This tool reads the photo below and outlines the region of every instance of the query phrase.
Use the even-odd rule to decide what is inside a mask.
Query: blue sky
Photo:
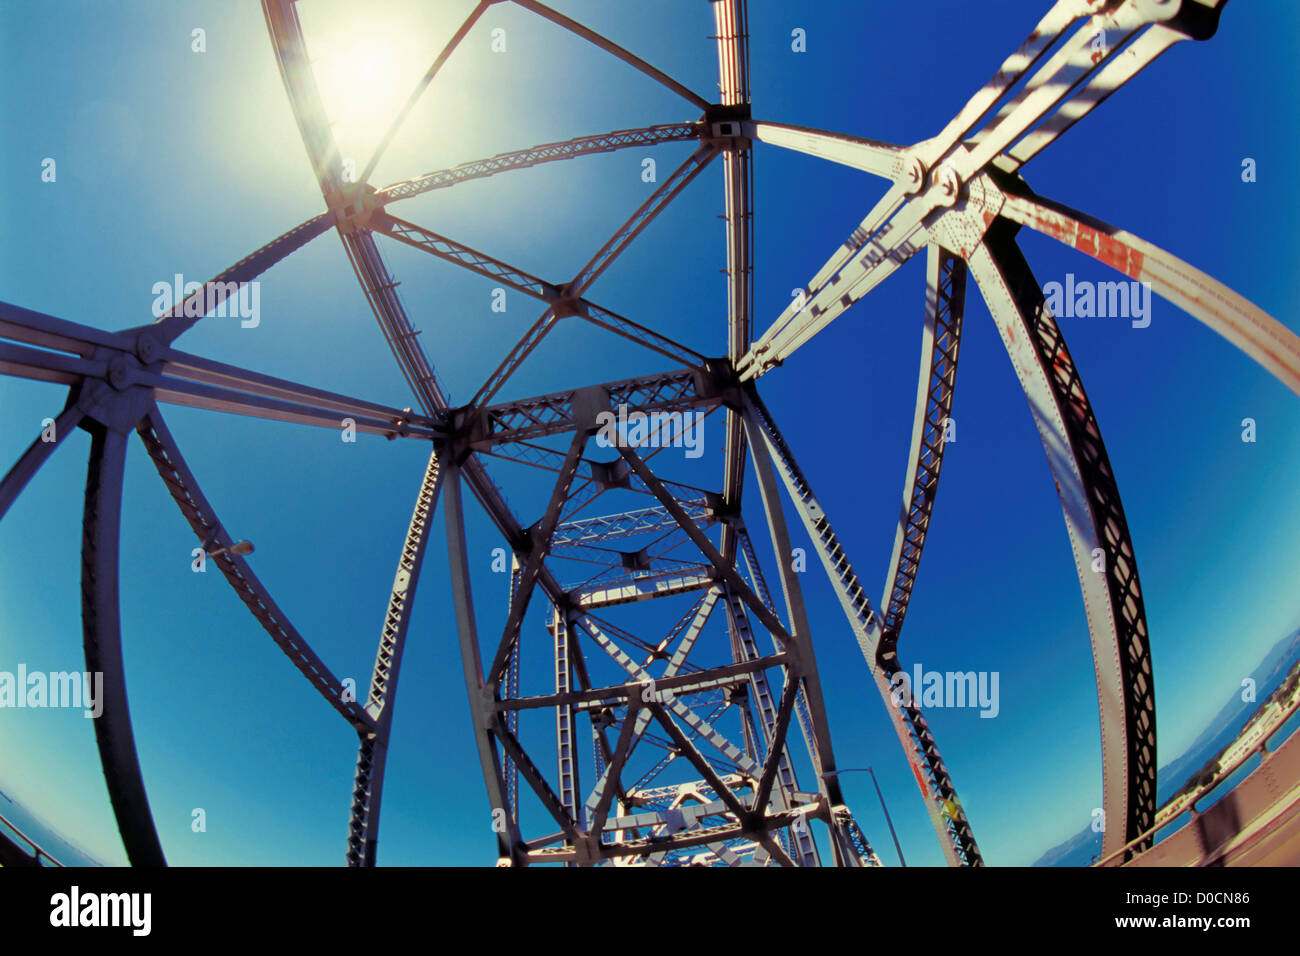
[[[6,10],[0,88],[0,299],[86,324],[117,330],[149,321],[153,284],[179,273],[200,282],[322,208],[255,2],[56,4]],[[999,671],[1001,715],[935,710],[929,717],[987,861],[1025,864],[1085,824],[1101,797],[1096,697],[1087,631],[1058,501],[1024,398],[984,306],[971,287],[956,391],[957,443],[951,447],[900,654],[931,669]],[[1152,638],[1162,765],[1190,743],[1270,645],[1299,623],[1300,504],[1289,494],[1300,459],[1300,403],[1258,366],[1173,306],[1155,299],[1150,328],[1097,319],[1060,320],[1104,432],[1136,547]],[[342,859],[356,738],[277,651],[217,573],[190,573],[192,535],[137,444],[127,460],[122,566],[124,644],[136,738],[160,836],[170,863],[339,864]],[[1032,188],[1161,245],[1229,285],[1297,330],[1292,52],[1299,12],[1275,0],[1229,6],[1214,40],[1178,46],[1025,169]],[[335,674],[368,678],[395,561],[428,449],[369,437],[345,446],[333,432],[168,406],[165,419],[227,528],[257,544],[252,567]],[[976,19],[959,0],[936,0],[922,22],[905,5],[828,3],[809,11],[757,0],[750,5],[753,115],[906,144],[933,135],[1027,35],[1046,2],[990,2]],[[923,308],[924,265],[920,256],[759,385],[865,581],[882,589],[904,479]],[[376,185],[506,150],[587,134],[697,118],[692,107],[610,57],[509,4],[492,8],[426,94],[375,172]],[[471,737],[439,520],[424,568],[399,694],[380,844],[383,864],[491,863],[490,817]],[[653,155],[663,179],[692,149],[679,144],[552,164],[418,197],[393,211],[554,281],[569,278],[648,194],[640,160]],[[260,327],[207,318],[177,344],[192,353],[401,407],[412,404],[334,235],[327,233],[262,277]],[[80,669],[80,509],[88,436],[66,441],[0,525],[0,669]],[[591,290],[590,298],[712,355],[726,351],[722,171],[707,169]],[[761,145],[755,149],[756,331],[763,330],[886,189],[883,180]],[[360,158],[473,3],[387,5],[380,11],[314,0],[301,8],[308,44],[327,77],[355,42],[399,51],[375,62],[377,124],[349,102],[349,82],[323,82],[343,152]],[[910,864],[942,862],[926,814],[830,585],[811,572],[803,580],[840,767],[875,766]],[[490,311],[491,282],[391,243],[380,243],[425,349],[453,403],[466,401],[541,309],[512,292],[505,315]],[[0,711],[0,785],[108,862],[122,861],[90,725],[76,711]],[[703,0],[615,6],[588,0],[555,6],[625,45],[710,99],[716,88],[712,14]],[[664,369],[666,359],[563,325],[502,393],[507,398]],[[0,378],[0,459],[6,469],[65,399],[61,387]],[[488,569],[496,535],[470,502],[469,533],[481,633],[499,630],[504,586]],[[1104,267],[1043,237],[1020,235],[1039,282],[1109,278]],[[850,773],[842,783],[863,829],[887,861],[893,853],[869,778]],[[545,487],[506,488],[526,524],[538,515]],[[718,482],[722,427],[712,418],[705,462]],[[42,158],[57,159],[57,182],[40,182]],[[1242,418],[1258,421],[1258,442],[1240,441]],[[490,52],[489,32],[506,29],[507,53]],[[190,832],[192,808],[206,809],[207,833]],[[1258,182],[1240,181],[1242,158],[1257,160]],[[190,51],[193,28],[206,30],[207,53]],[[807,53],[791,52],[793,28],[807,31]]]

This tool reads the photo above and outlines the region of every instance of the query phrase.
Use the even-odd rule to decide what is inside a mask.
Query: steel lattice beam
[[[965,297],[966,267],[964,261],[934,244],[929,249],[926,314],[923,333],[917,401],[899,525],[886,581],[882,646],[884,652],[896,650],[898,636],[910,600],[932,515],[951,417]]]
[[[878,688],[887,703],[887,710],[912,768],[945,856],[951,864],[979,865],[982,861],[969,825],[959,804],[952,782],[918,706],[893,706],[890,680],[898,668],[896,656],[885,659],[881,655],[882,628],[879,619],[832,526],[788,446],[754,389],[747,391],[748,407],[756,434],[762,439],[763,450],[772,460],[828,574]]]
[[[340,682],[288,620],[244,559],[227,550],[211,557],[238,596],[281,650],[312,685],[358,732],[368,733],[374,729],[374,720],[358,701],[351,700]],[[155,467],[171,495],[202,545],[224,550],[234,543],[220,522],[183,458],[155,405],[142,417],[136,428]]]
[[[1002,336],[1033,413],[1060,496],[1089,623],[1101,713],[1104,804],[1107,823],[1102,850],[1107,854],[1149,828],[1156,808],[1156,745],[1155,704],[1149,638],[1133,546],[1116,482],[1092,407],[1059,329],[1028,266],[1015,243],[1012,228],[994,228],[970,259],[970,268]],[[1099,549],[1104,563],[1100,574],[1092,570]]]
[[[405,537],[382,629],[365,708],[375,725],[374,730],[361,733],[349,830],[347,854],[348,864],[356,866],[374,866],[377,858],[378,825],[387,752],[393,718],[398,678],[415,595],[442,475],[436,450],[430,456]]]
[[[695,123],[667,124],[582,137],[500,154],[489,158],[461,164],[448,169],[427,173],[413,179],[392,184],[377,191],[375,201],[385,204],[503,172],[532,167],[549,162],[637,147],[648,147],[670,142],[683,142],[701,138],[706,133],[701,123]]]

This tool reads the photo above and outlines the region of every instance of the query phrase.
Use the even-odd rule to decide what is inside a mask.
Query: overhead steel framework
[[[1033,193],[1022,167],[1176,42],[1211,38],[1226,0],[1059,0],[939,135],[906,148],[752,117],[745,0],[711,0],[720,77],[718,102],[702,97],[615,43],[535,0],[482,0],[440,52],[354,183],[346,182],[292,0],[262,0],[273,51],[327,209],[221,273],[202,291],[208,309],[317,236],[334,228],[420,411],[397,409],[207,360],[175,349],[175,340],[199,320],[188,299],[154,322],[111,333],[0,302],[0,372],[69,387],[53,443],[36,439],[0,483],[0,516],[73,427],[92,434],[84,510],[82,598],[86,668],[103,672],[105,709],[95,728],[109,797],[132,864],[164,864],[132,735],[118,615],[120,506],[126,441],[134,429],[192,530],[270,638],[359,736],[346,862],[374,866],[394,701],[417,583],[440,496],[468,700],[501,864],[880,864],[845,805],[784,507],[792,504],[825,567],[908,759],[949,863],[980,866],[982,854],[921,708],[892,699],[902,631],[932,517],[954,394],[968,279],[984,297],[1028,401],[1058,490],[1091,635],[1100,713],[1107,860],[1120,863],[1148,847],[1155,825],[1156,728],[1150,647],[1134,548],[1098,422],[1056,321],[1015,239],[1023,226],[1052,237],[1142,282],[1226,338],[1300,395],[1300,339],[1258,308],[1180,259],[1128,233]],[[430,443],[365,696],[355,701],[266,591],[204,496],[160,413],[167,403],[331,428],[348,416],[361,432]],[[896,539],[878,613],[790,445],[760,396],[757,383],[922,249],[929,258],[917,401]],[[509,1],[606,51],[688,101],[697,119],[549,143],[375,188],[367,182],[419,97],[490,6]],[[677,141],[699,145],[568,281],[549,282],[392,213],[392,205],[424,192],[557,160]],[[588,299],[593,284],[675,197],[717,159],[724,175],[728,354],[710,358]],[[754,335],[752,157],[755,143],[806,153],[889,180],[888,191],[779,317]],[[545,310],[466,405],[450,406],[397,294],[375,236],[396,240],[538,299]],[[662,373],[500,403],[503,385],[557,324],[573,317],[640,344],[669,364]],[[725,423],[722,483],[671,481],[655,469],[661,447],[622,441],[607,454],[594,450],[602,414],[617,409],[646,413],[661,431],[700,413]],[[513,552],[500,634],[478,635],[462,495],[467,487]],[[544,513],[528,523],[513,513],[487,468],[488,457],[533,467],[554,476]],[[770,590],[740,502],[751,466],[780,589]],[[611,609],[649,600],[673,611],[630,631]],[[608,493],[641,495],[641,507],[602,513],[591,506]],[[527,625],[529,608],[541,609],[546,638]],[[522,686],[539,670],[549,675],[542,693]]]

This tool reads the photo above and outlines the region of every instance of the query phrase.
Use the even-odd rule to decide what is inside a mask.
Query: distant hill
[[[1252,715],[1269,695],[1283,683],[1291,669],[1300,658],[1300,630],[1283,638],[1272,647],[1250,675],[1257,682],[1254,702],[1242,701],[1240,692],[1234,693],[1185,752],[1159,769],[1157,776],[1157,803],[1162,804],[1179,789],[1213,757],[1235,738]],[[1044,853],[1033,866],[1089,866],[1100,853],[1102,835],[1086,827],[1081,832]]]
[[[1240,693],[1233,695],[1184,754],[1161,769],[1158,774],[1158,802],[1162,803],[1171,796],[1212,757],[1235,738],[1241,728],[1264,700],[1283,682],[1300,654],[1300,631],[1274,646],[1252,675],[1256,682],[1256,701],[1242,702]]]
[[[0,815],[9,820],[17,829],[65,866],[104,866],[101,862],[59,834],[54,828],[0,789]]]

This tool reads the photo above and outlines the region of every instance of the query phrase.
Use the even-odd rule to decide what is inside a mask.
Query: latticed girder
[[[881,861],[847,807],[838,807],[833,812],[834,817],[840,825],[840,831],[847,839],[849,845],[859,861],[861,866],[882,866]]]
[[[738,519],[729,523],[738,527],[737,536],[741,554],[744,558],[746,568],[751,582],[760,599],[768,609],[775,613],[776,609],[771,598],[749,532]],[[795,707],[806,746],[815,763],[821,761],[817,751],[816,735],[813,731],[813,724],[804,689],[799,688],[795,701]]]
[[[683,832],[693,825],[724,825],[728,820],[728,808],[707,781],[693,781],[685,783],[655,788],[634,788],[627,792],[616,821],[637,834],[662,838]],[[713,843],[654,853],[640,859],[614,859],[614,865],[647,866],[753,866],[774,865],[776,861],[762,839],[731,838]],[[730,775],[720,778],[726,786],[743,791],[747,783],[741,775]],[[788,830],[789,834],[806,835],[809,831],[805,821],[797,819]],[[816,794],[801,794],[799,799],[816,801]],[[785,838],[788,834],[782,832],[782,852],[786,852]]]
[[[762,453],[770,455],[827,571],[868,665],[887,704],[887,711],[905,750],[947,859],[953,864],[978,865],[982,860],[944,764],[918,708],[895,705],[889,680],[896,669],[896,655],[881,657],[882,632],[880,621],[829,520],[814,495],[793,454],[756,392],[750,389],[748,407],[762,440]]]
[[[601,542],[648,533],[676,528],[678,524],[661,505],[614,515],[606,515],[580,520],[575,520],[559,524],[552,546],[558,548],[566,546]],[[714,517],[714,512],[706,497],[681,501],[684,510],[695,520],[706,523]]]
[[[696,592],[710,587],[715,581],[715,576],[711,567],[701,564],[690,568],[677,569],[639,576],[626,582],[580,587],[568,592],[568,598],[574,605],[585,610],[594,610],[624,604],[636,603],[658,597],[668,597]]]
[[[562,523],[577,520],[577,515],[590,511],[593,504],[608,492],[622,490],[653,497],[652,493],[620,456],[609,461],[598,460],[595,456],[584,456],[579,462],[577,476],[561,517]],[[495,458],[516,462],[556,474],[562,465],[565,456],[563,451],[530,442],[510,442],[491,446],[484,452]],[[648,440],[654,447],[647,450],[644,457],[651,460],[671,447],[669,428],[685,421],[670,415],[657,416],[647,431]],[[714,492],[678,481],[664,479],[663,484],[688,511],[693,511],[697,500],[713,501],[717,496]],[[723,406],[715,405],[701,409],[705,418],[696,420],[701,423]]]
[[[964,308],[966,267],[963,260],[937,246],[930,246],[928,267],[926,317],[923,333],[917,403],[900,520],[887,580],[881,650],[887,652],[894,650],[912,592],[932,514],[944,452],[949,439],[954,390]]]
[[[699,563],[690,538],[665,508],[661,516],[647,515],[616,530],[607,526],[599,531],[605,537],[600,541],[569,541],[552,543],[554,558],[569,562],[570,572],[582,578],[582,585],[587,586],[664,569],[694,567]],[[688,499],[685,503],[677,499],[689,519],[698,529],[705,530],[717,522],[717,515],[704,499]],[[624,544],[622,550],[617,545],[628,537],[635,537],[637,541]],[[619,522],[623,515],[609,515],[610,522]],[[597,519],[586,519],[586,523]]]
[[[763,751],[776,757],[776,772],[781,789],[789,793],[798,791],[799,786],[793,765],[783,740],[787,735],[796,696],[802,693],[799,682],[788,675],[779,701],[775,698],[765,672],[755,672],[751,679],[752,697],[759,721],[758,727],[762,734]],[[740,660],[754,660],[759,658],[760,652],[743,606],[733,591],[724,586],[725,608],[733,642],[733,654]],[[810,833],[802,829],[794,834],[794,858],[800,865],[809,866],[818,864],[818,854]]]
[[[500,154],[489,158],[466,163],[387,186],[377,191],[375,199],[386,204],[434,190],[449,187],[470,180],[490,176],[502,172],[535,166],[543,163],[635,147],[644,147],[701,138],[706,133],[701,123],[681,123],[654,126],[583,137]]]
[[[493,675],[492,707],[483,717],[532,792],[560,828],[561,849],[548,847],[551,837],[527,838],[512,851],[514,862],[596,863],[640,852],[642,834],[612,833],[616,801],[626,802],[625,773],[630,781],[639,742],[665,749],[646,771],[636,770],[636,786],[644,788],[677,762],[685,759],[711,788],[738,832],[719,843],[729,855],[728,839],[756,841],[773,860],[792,865],[816,865],[819,853],[808,829],[787,814],[802,799],[786,745],[798,693],[808,685],[804,628],[793,635],[706,539],[709,499],[678,501],[634,453],[620,446],[619,453],[661,503],[657,510],[584,521],[568,529],[577,539],[565,547],[556,547],[557,515],[563,511],[591,425],[593,405],[578,402],[573,436],[544,516],[534,526],[522,562],[521,583],[496,656],[525,646],[521,629],[530,574],[570,555],[595,550],[585,538],[645,529],[646,518],[661,526],[668,517],[677,527],[658,536],[661,544],[681,535],[697,548],[694,579],[687,588],[661,586],[637,595],[643,599],[700,589],[707,592],[692,615],[683,615],[664,640],[648,641],[594,617],[588,594],[571,593],[551,610],[550,630],[554,647],[555,693],[537,697],[507,697]],[[558,786],[553,787],[504,716],[537,708],[554,710],[556,722]],[[713,609],[720,601],[725,610],[728,654],[721,661],[702,659],[698,641]],[[587,798],[579,804],[578,759],[581,720],[591,721],[597,779]],[[717,720],[737,706],[743,713],[753,701],[757,733],[744,732],[741,744]],[[804,812],[834,828],[825,786],[825,765],[813,760],[821,788]],[[708,831],[725,823],[702,818],[671,839],[661,863],[693,843],[692,826]],[[625,677],[623,683],[593,683],[594,665],[587,654],[604,655]],[[750,614],[756,615],[772,633],[774,653],[762,655],[750,629]],[[720,782],[729,774],[740,774],[748,783],[739,791]],[[847,837],[837,831],[831,840],[842,863]],[[774,693],[768,674],[781,674],[782,691]],[[783,648],[799,645],[798,656]],[[662,672],[652,664],[666,659]],[[484,673],[496,675],[496,663]]]
[[[361,733],[348,835],[347,862],[353,866],[374,866],[377,858],[378,823],[387,753],[393,719],[397,684],[414,600],[442,474],[436,450],[429,459],[404,540],[382,628],[365,707],[374,724],[373,729]]]
[[[691,575],[707,569],[683,552],[690,550],[691,542],[681,533],[668,532],[657,542],[635,551],[622,552],[595,548],[565,549],[561,557],[581,568],[582,580],[572,586],[569,595],[590,594],[599,589],[611,589],[624,586],[641,585],[645,579],[676,575]]]
[[[229,549],[234,543],[218,519],[181,454],[157,407],[153,406],[138,421],[135,428],[166,487],[205,550],[220,551],[211,558],[240,598],[276,644],[323,697],[360,733],[374,730],[374,719],[348,692],[288,620],[244,559]]]
[[[452,426],[472,449],[485,450],[499,444],[523,442],[574,430],[577,422],[603,412],[613,413],[608,425],[625,428],[627,422],[643,421],[649,437],[670,429],[663,441],[681,441],[688,423],[681,413],[717,406],[728,393],[716,377],[693,369],[682,369],[651,376],[644,376],[457,412]],[[607,434],[603,439],[613,445]]]
[[[1108,823],[1103,838],[1103,851],[1108,853],[1149,829],[1156,809],[1156,740],[1155,703],[1149,639],[1134,550],[1117,485],[1093,410],[1063,337],[1008,229],[996,228],[970,258],[971,270],[988,304],[1030,404],[1056,482],[1089,622],[1101,713],[1105,813]],[[1099,554],[1102,562],[1099,572],[1092,569]]]
[[[573,704],[565,701],[556,705],[557,757],[560,786],[559,795],[562,804],[578,827],[582,827],[584,822],[578,794],[579,780],[576,745],[576,731]],[[569,615],[555,607],[550,628],[554,643],[555,692],[557,697],[570,693],[573,652],[570,643],[573,623]]]
[[[503,760],[505,777],[506,809],[513,824],[518,827],[519,808],[518,769],[507,755]],[[504,687],[504,695],[507,700],[519,697],[520,675],[520,645],[517,641],[511,650]],[[507,610],[516,598],[519,586],[522,569],[516,556],[512,560],[510,575],[508,599],[506,603]],[[506,715],[506,726],[508,731],[517,737],[519,730],[519,711],[512,711]]]

